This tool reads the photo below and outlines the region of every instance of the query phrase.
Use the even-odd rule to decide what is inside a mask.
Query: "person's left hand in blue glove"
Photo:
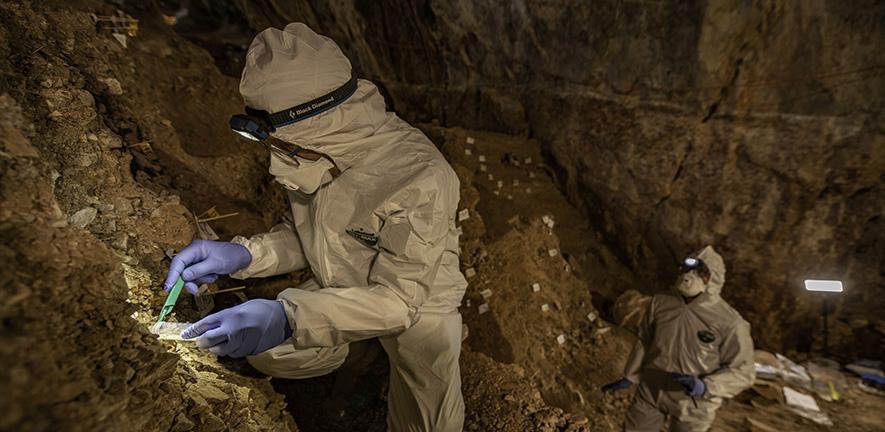
[[[682,385],[688,395],[695,397],[702,396],[706,391],[706,386],[704,382],[701,378],[691,375],[672,373],[671,376],[673,380]]]
[[[282,304],[277,300],[253,299],[231,308],[207,316],[189,327],[181,334],[181,338],[190,339],[197,337],[197,346],[208,350],[218,356],[228,356],[237,358],[259,354],[280,344],[290,337],[292,333]]]
[[[180,276],[186,282],[184,288],[192,294],[197,294],[199,284],[211,283],[215,281],[219,275],[226,275],[248,267],[252,260],[251,254],[246,247],[239,244],[220,241],[194,240],[191,244],[180,251],[172,260],[164,285],[166,291],[170,290]]]

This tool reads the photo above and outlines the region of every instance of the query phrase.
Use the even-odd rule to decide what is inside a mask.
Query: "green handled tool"
[[[180,294],[181,290],[185,283],[181,277],[179,277],[172,288],[170,290],[168,294],[164,305],[161,310],[159,317],[158,322],[162,322],[166,317],[172,310],[176,304],[178,298]]]

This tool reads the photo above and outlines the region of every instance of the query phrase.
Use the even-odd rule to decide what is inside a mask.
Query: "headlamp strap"
[[[269,114],[268,118],[273,128],[279,128],[300,121],[327,111],[341,104],[349,97],[354,94],[357,88],[357,78],[352,72],[350,80],[340,87],[329,93],[309,101],[275,113]]]
[[[323,158],[329,161],[333,166],[329,170],[333,177],[337,177],[341,172],[336,163],[331,157],[323,153],[316,152],[296,145],[294,150],[289,153],[289,157],[301,157],[311,161],[316,161]]]

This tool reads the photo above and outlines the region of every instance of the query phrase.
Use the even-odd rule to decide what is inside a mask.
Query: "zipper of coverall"
[[[316,229],[315,236],[316,237],[322,236],[322,239],[316,238],[318,249],[317,257],[318,257],[319,276],[322,288],[326,288],[328,284],[326,278],[328,275],[328,270],[325,264],[325,255],[326,251],[325,242],[327,241],[325,237],[325,231],[322,226],[321,228],[319,215],[323,197],[324,197],[326,187],[330,186],[328,183],[326,186],[321,188],[316,194],[314,200],[314,210],[313,208],[314,225]]]
[[[314,161],[320,158],[324,158],[334,165],[329,171],[333,178],[337,178],[342,172],[335,161],[329,156],[323,153],[316,152],[297,145],[297,149],[292,152],[292,154]],[[326,275],[330,279],[329,269],[325,265],[325,234],[321,242],[319,240],[319,253],[317,254],[319,258],[318,266],[320,267],[320,279],[326,279]],[[326,192],[326,188],[331,187],[331,182],[319,188],[314,199],[314,221],[316,226],[319,227],[319,211],[322,197]],[[323,288],[327,287],[329,280],[321,280]],[[324,229],[320,231],[324,233]]]

